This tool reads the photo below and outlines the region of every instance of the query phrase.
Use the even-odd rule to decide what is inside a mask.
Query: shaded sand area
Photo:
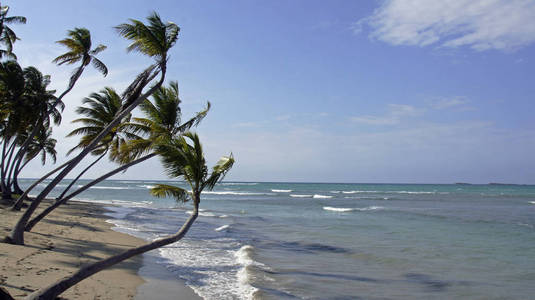
[[[105,209],[99,205],[87,203],[72,202],[59,208],[35,227],[33,231],[25,234],[25,246],[18,246],[0,243],[0,286],[5,287],[14,298],[20,298],[65,276],[73,273],[83,265],[118,253],[128,248],[143,244],[143,240],[111,230],[111,224],[106,223]],[[143,265],[143,256],[132,258],[87,278],[62,294],[61,298],[74,299],[135,299],[138,287],[144,294],[159,294],[157,288],[162,284],[158,278],[149,278],[147,283],[138,275],[138,271]],[[20,212],[12,212],[4,206],[0,206],[0,236],[5,236],[21,214]],[[160,294],[162,299],[176,299],[180,297],[186,298],[192,292],[176,280],[166,285],[168,291]]]

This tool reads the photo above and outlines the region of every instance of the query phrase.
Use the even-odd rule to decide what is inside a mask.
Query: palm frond
[[[220,159],[213,168],[210,177],[204,182],[203,187],[207,188],[211,191],[217,183],[223,180],[228,172],[233,166],[235,162],[234,158],[232,153],[228,156],[224,156],[220,158]]]
[[[92,60],[91,60],[94,67],[105,76],[107,76],[108,72],[108,70],[104,63],[95,57],[92,57]]]
[[[181,202],[183,203],[187,202],[190,198],[190,193],[187,191],[179,187],[170,185],[160,184],[156,184],[155,187],[150,190],[150,194],[156,197],[162,198],[165,197],[173,197],[177,202]]]

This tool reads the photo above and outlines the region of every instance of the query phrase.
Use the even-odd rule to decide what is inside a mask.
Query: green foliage
[[[91,49],[92,44],[90,31],[85,28],[76,28],[67,32],[68,37],[62,40],[57,41],[57,43],[67,47],[69,51],[55,58],[53,62],[59,65],[66,64],[72,64],[82,62],[81,69],[91,63],[92,63],[95,68],[105,76],[108,74],[108,70],[104,63],[94,56],[108,48],[104,45],[100,44],[94,49]]]
[[[0,6],[0,44],[3,44],[7,49],[0,49],[0,58],[6,57],[17,60],[16,56],[13,52],[13,44],[19,39],[13,30],[5,24],[26,24],[26,18],[22,16],[7,16],[9,10],[9,6]]]
[[[181,136],[161,141],[156,148],[167,174],[172,178],[182,179],[188,182],[191,188],[192,195],[199,195],[205,189],[211,190],[216,184],[221,181],[232,167],[234,163],[234,159],[232,155],[222,157],[216,165],[212,169],[211,173],[208,173],[208,169],[199,138],[196,133],[187,132]],[[157,188],[154,192],[159,195],[172,195],[173,191],[178,187],[164,185]],[[169,190],[168,194],[164,193]]]
[[[117,26],[115,28],[118,33],[125,38],[133,42],[127,47],[127,51],[136,51],[144,54],[150,57],[154,57],[160,62],[165,62],[167,59],[167,51],[176,43],[180,29],[175,23],[170,22],[164,23],[156,12],[154,12],[147,18],[148,22],[148,26],[139,20],[131,19],[129,24],[125,23]]]
[[[156,197],[162,198],[167,197],[173,197],[178,202],[182,202],[184,203],[190,200],[190,193],[182,188],[170,185],[160,184],[156,184],[155,187],[150,190],[150,194]]]
[[[81,136],[80,142],[73,148],[69,150],[68,154],[77,149],[81,149],[86,148],[101,131],[112,121],[121,109],[121,98],[113,88],[107,87],[97,93],[93,93],[88,97],[84,98],[82,102],[84,106],[81,106],[76,109],[76,113],[86,116],[77,119],[71,122],[82,124],[82,126],[75,129],[67,135],[69,137],[77,135]],[[105,136],[100,142],[91,152],[94,155],[100,155],[106,152],[110,151],[110,159],[116,160],[119,155],[120,148],[125,142],[125,138],[121,130],[121,125],[118,125]],[[122,122],[128,122],[131,115],[127,115]],[[126,134],[132,138],[132,134]]]

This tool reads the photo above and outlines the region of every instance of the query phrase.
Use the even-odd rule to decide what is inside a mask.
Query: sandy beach
[[[8,290],[13,297],[20,298],[65,276],[74,272],[81,266],[120,252],[127,248],[143,244],[143,240],[111,230],[111,224],[106,222],[105,209],[100,205],[88,203],[72,202],[59,208],[35,227],[33,231],[25,235],[25,246],[18,246],[0,243],[0,286]],[[136,296],[138,288],[141,295],[159,294],[160,299],[175,299],[179,295],[185,299],[195,294],[175,280],[171,283],[158,278],[154,272],[144,271],[147,281],[137,274],[143,267],[143,256],[127,260],[107,270],[98,273],[76,285],[61,295],[62,298],[73,299],[142,299],[146,296]],[[2,207],[0,221],[1,235],[5,236],[20,215]],[[157,288],[162,288],[162,293],[158,293]]]

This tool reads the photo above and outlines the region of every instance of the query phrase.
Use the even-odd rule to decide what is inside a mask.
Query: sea
[[[168,275],[181,280],[204,299],[535,299],[535,185],[406,184],[279,183],[273,182],[223,182],[210,191],[202,192],[199,217],[189,232],[181,241],[152,252]],[[77,200],[100,203],[109,207],[109,221],[117,230],[149,241],[176,232],[191,213],[191,205],[152,197],[148,190],[157,183],[174,184],[186,188],[184,182],[120,180],[107,180],[80,194]],[[67,179],[53,191],[57,194],[69,184]],[[23,185],[29,185],[32,180],[23,180]],[[74,185],[82,185],[89,180],[82,180]],[[42,183],[32,194],[44,188]]]

